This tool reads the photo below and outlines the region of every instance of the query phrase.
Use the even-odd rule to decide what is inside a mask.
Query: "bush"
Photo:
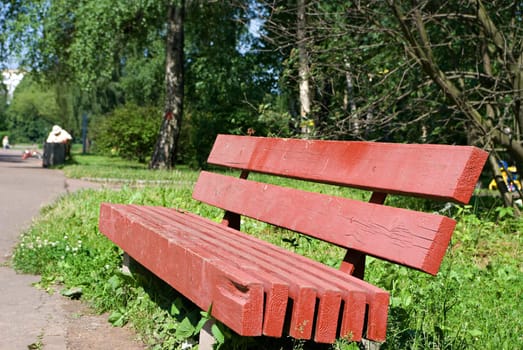
[[[117,156],[130,160],[136,160],[142,163],[146,162],[153,152],[160,124],[161,111],[154,107],[144,107],[131,104],[127,104],[100,118],[93,126],[93,149],[101,154]]]

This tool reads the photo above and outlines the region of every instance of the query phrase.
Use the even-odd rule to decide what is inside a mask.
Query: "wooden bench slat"
[[[436,275],[456,222],[448,217],[335,197],[241,179],[202,171],[193,192],[193,197],[198,200],[230,211],[315,237],[342,247],[358,250],[373,256],[417,269]]]
[[[251,264],[242,264],[250,261],[244,256],[238,255],[239,250],[231,250],[231,245],[235,242],[229,242],[221,237],[221,239],[212,239],[212,236],[202,237],[200,228],[193,228],[199,225],[198,220],[192,220],[191,225],[187,225],[188,216],[185,214],[180,215],[176,210],[159,207],[150,207],[142,206],[135,208],[148,217],[147,219],[162,225],[172,234],[181,232],[194,235],[193,239],[203,240],[209,243],[214,254],[218,254],[228,261],[244,271],[254,274],[260,278],[264,283],[266,294],[267,292],[263,326],[263,334],[268,336],[281,337],[282,333],[289,294],[289,283],[277,277],[263,266],[255,266]],[[173,226],[173,222],[178,218],[182,223],[180,227]],[[235,255],[231,262],[231,254]],[[310,289],[310,287],[302,286],[302,288]]]
[[[254,254],[261,249],[266,256],[265,262],[272,266],[277,264],[283,268],[291,268],[287,272],[292,275],[298,272],[304,273],[306,277],[310,277],[309,283],[314,283],[313,281],[323,280],[344,289],[347,288],[347,281],[351,284],[349,292],[344,300],[347,304],[347,308],[344,312],[344,330],[351,326],[350,330],[342,333],[344,335],[352,333],[357,337],[362,332],[359,326],[363,321],[362,316],[364,313],[358,306],[361,302],[360,296],[354,295],[354,286],[362,288],[367,296],[367,302],[372,313],[383,317],[379,320],[374,316],[369,318],[369,328],[371,331],[373,339],[383,339],[386,328],[386,317],[383,318],[384,313],[376,312],[387,308],[388,302],[388,293],[368,283],[336,270],[328,267],[297,254],[294,254],[284,249],[234,230],[227,229],[227,233],[232,236],[231,242],[240,242],[239,250],[241,245],[252,247],[249,254]],[[203,224],[210,224],[209,231],[205,233],[212,236],[215,232],[219,235],[220,231],[216,229],[215,224],[206,220],[198,220],[202,218],[190,213],[186,213],[187,216],[192,216],[198,221]],[[262,260],[264,260],[262,255],[256,255]],[[355,309],[360,309],[358,314]],[[303,267],[307,269],[302,271]]]
[[[366,330],[368,339],[379,341],[385,341],[387,318],[387,313],[389,301],[389,293],[371,284],[340,271],[328,267],[328,275],[327,280],[341,287],[345,283],[350,282],[351,285],[357,286],[365,291],[366,303],[368,306],[368,310]],[[345,336],[349,334],[353,334],[355,340],[359,340],[362,328],[361,327],[365,313],[361,308],[362,302],[359,295],[355,295],[354,291],[352,286],[345,300],[346,305],[344,310],[341,331],[341,336]],[[271,255],[278,256],[278,259],[272,261],[279,261],[296,269],[302,265],[307,266],[307,272],[313,278],[324,278],[325,275],[316,273],[316,269],[323,270],[327,268],[322,264],[313,262],[309,259],[263,241],[259,240],[254,250],[262,246],[264,250],[270,251]],[[257,239],[235,230],[229,230],[235,241],[244,243],[248,239]],[[186,213],[187,216],[192,216],[200,220],[201,217],[191,213]],[[202,224],[209,220],[201,220]]]
[[[343,317],[341,329],[341,336],[352,334],[355,340],[360,340],[361,328],[365,314],[361,307],[363,304],[360,295],[355,295],[353,286],[357,286],[365,291],[366,301],[368,308],[366,331],[366,338],[377,341],[385,341],[387,321],[387,313],[389,301],[389,293],[369,283],[337,270],[327,267],[322,264],[314,262],[309,259],[263,241],[257,240],[255,248],[255,250],[261,246],[266,250],[270,252],[271,256],[277,256],[279,259],[272,259],[273,262],[278,261],[297,269],[301,266],[307,266],[307,272],[312,278],[325,279],[341,287],[348,281],[351,285],[347,299],[344,300],[346,304],[343,313]],[[231,236],[234,236],[234,241],[245,243],[245,240],[252,239],[256,240],[255,238],[235,230],[229,230]],[[322,270],[328,269],[328,275],[317,273],[316,269]],[[192,216],[200,220],[201,217],[191,213],[186,213],[187,216]],[[209,220],[201,220],[202,224]]]
[[[196,243],[180,237],[169,236],[158,227],[145,222],[133,214],[130,206],[103,203],[101,207],[100,214],[100,229],[104,234],[136,260],[191,300],[202,309],[207,310],[213,303],[212,313],[225,324],[240,334],[255,336],[261,335],[263,316],[263,304],[264,294],[263,283],[249,274],[230,266],[223,270],[219,267],[226,265],[226,261],[219,258],[207,249],[203,249]]]
[[[168,230],[171,234],[180,230],[172,225],[166,225],[174,220],[180,220],[185,223],[185,230],[192,230],[201,231],[201,237],[218,236],[231,233],[239,237],[232,239],[221,239],[227,242],[231,242],[233,249],[241,249],[242,245],[248,248],[255,247],[260,250],[260,244],[265,245],[271,249],[272,260],[283,266],[288,263],[291,267],[290,273],[304,267],[295,261],[300,259],[302,263],[309,263],[309,260],[298,255],[289,256],[287,251],[262,241],[193,215],[186,213],[182,214],[173,209],[126,206],[126,216],[134,209],[139,213],[135,219],[140,222],[147,221],[158,224],[150,229],[159,230]],[[350,287],[354,290],[349,293],[350,297],[345,297],[346,306],[343,312],[342,332],[346,330],[342,335],[353,334],[355,340],[360,340],[364,314],[365,297],[360,292],[354,291],[355,287]],[[376,295],[368,296],[371,310],[387,307],[388,303],[388,293],[353,277],[327,267],[319,263],[315,263],[314,266],[336,276],[341,280],[350,280],[352,284],[365,287]],[[291,329],[298,339],[310,339],[310,330],[302,326],[305,320],[310,320],[311,305],[314,305],[315,295],[313,294],[312,304],[308,290],[302,288],[303,292],[298,299],[300,304],[303,296],[308,297],[304,302],[305,309],[309,312],[308,316],[297,316]],[[319,320],[316,325],[315,336],[316,341],[323,342],[334,342],[336,330],[332,324],[338,324],[327,316],[325,322],[321,322],[321,316],[317,316]],[[384,336],[386,321],[386,317],[381,326],[377,327]],[[318,278],[318,273],[314,273],[314,269],[309,268],[305,272],[312,273],[312,278]],[[278,250],[283,261],[282,263],[273,250]],[[199,225],[207,226],[206,231],[195,227]],[[369,324],[376,323],[373,317],[369,317]],[[335,304],[324,301],[327,308]],[[329,316],[337,318],[338,312]],[[139,219],[139,215],[147,216]],[[322,278],[329,278],[325,274]],[[325,296],[319,300],[326,300]],[[234,244],[237,238],[239,243]],[[314,326],[309,321],[310,327]],[[327,310],[324,314],[329,315]],[[155,216],[154,211],[158,211]],[[216,244],[216,240],[211,243]],[[340,281],[338,286],[342,286]],[[377,313],[382,315],[387,313]],[[331,324],[326,328],[326,324]],[[250,239],[254,242],[249,243]]]
[[[385,338],[387,318],[387,313],[383,311],[388,309],[389,297],[389,293],[375,286],[340,271],[327,267],[322,264],[314,262],[298,254],[294,254],[288,251],[263,241],[233,230],[229,233],[234,236],[234,240],[246,244],[246,240],[255,240],[254,252],[262,246],[264,251],[270,253],[268,262],[277,263],[285,265],[292,268],[291,275],[295,271],[300,271],[300,268],[306,267],[306,273],[313,279],[323,279],[332,283],[345,290],[343,297],[345,305],[344,305],[341,329],[340,333],[342,337],[352,334],[354,340],[360,340],[363,328],[363,323],[365,316],[365,302],[368,306],[369,310],[367,329],[367,338],[383,342]],[[365,295],[362,300],[361,293],[353,289],[356,286],[364,291]],[[199,217],[187,212],[187,216],[192,216]],[[349,288],[345,283],[350,283]],[[201,220],[204,223],[208,220]]]
[[[303,320],[313,320],[316,300],[316,289],[312,287],[308,287],[300,283],[296,297],[296,306],[293,313],[295,324],[309,324],[305,327],[296,327],[296,331],[292,332],[299,338],[304,339],[309,339],[312,331],[312,322],[304,323]],[[157,217],[152,220],[142,215],[151,214],[146,211],[151,208],[132,206],[126,206],[124,214],[128,217],[135,217],[138,227],[128,228],[136,234],[140,232],[138,231],[146,222],[148,228],[154,233],[168,236],[170,240],[175,239],[180,240],[181,236],[173,234],[185,233],[191,230],[191,226],[186,223],[183,231],[173,230],[172,226],[163,227],[158,222]],[[150,248],[147,250],[154,256],[168,252],[154,251]],[[206,245],[201,245],[216,256],[216,249],[210,249],[216,246],[210,247]],[[200,243],[197,236],[191,236],[191,242],[198,242]],[[220,265],[230,267],[229,261],[223,261]],[[145,263],[144,265],[147,266],[146,261],[141,258],[136,258],[137,261]],[[216,300],[213,304],[213,315],[215,315],[216,306]],[[283,318],[285,314],[285,309],[279,317]],[[236,328],[230,327],[236,330],[239,334],[246,335],[250,334],[239,333]],[[205,286],[193,286],[196,288],[205,288]],[[172,215],[176,214],[176,210],[170,213]],[[277,304],[271,304],[272,309]],[[155,269],[151,268],[151,271],[155,272]],[[295,333],[299,331],[302,332],[301,334]],[[213,283],[212,279],[209,283]],[[157,208],[158,210],[163,208]]]
[[[208,163],[227,167],[301,179],[360,188],[380,192],[413,195],[430,198],[468,203],[485,162],[488,153],[474,147],[462,146],[406,144],[348,141],[344,142],[334,141],[290,139],[227,135],[218,135],[208,159]]]
[[[249,241],[244,241],[242,245],[230,240],[226,239],[225,227],[217,226],[219,224],[209,222],[207,226],[201,224],[203,220],[199,217],[191,217],[187,215],[179,216],[176,211],[160,207],[140,207],[140,211],[149,214],[151,220],[160,224],[164,224],[171,233],[182,231],[193,235],[193,238],[207,243],[215,254],[219,254],[223,252],[223,256],[228,258],[228,262],[235,265],[242,265],[241,268],[250,272],[263,273],[262,279],[268,284],[272,284],[274,279],[287,286],[287,290],[285,294],[286,299],[282,300],[283,295],[279,293],[267,296],[264,320],[264,327],[263,334],[271,336],[281,336],[283,329],[288,296],[296,300],[301,296],[300,301],[296,303],[296,307],[293,312],[298,319],[309,316],[312,320],[313,309],[310,305],[315,305],[316,299],[316,288],[309,282],[289,286],[293,280],[282,274],[278,274],[266,266],[260,265],[254,266],[251,257],[255,254],[247,248],[252,248]],[[311,328],[304,328],[304,337],[310,338]],[[186,225],[189,219],[192,225]],[[302,310],[306,304],[306,313]],[[208,228],[202,231],[201,227]],[[179,225],[175,225],[179,219]],[[270,256],[266,262],[270,262]],[[259,250],[259,246],[254,249]]]
[[[217,246],[226,234],[235,236],[225,241],[229,246],[221,248],[228,250],[236,260],[243,251],[252,259],[244,260],[245,267],[253,263],[261,264],[272,271],[278,278],[287,279],[290,283],[300,277],[292,286],[300,288],[292,294],[295,301],[290,327],[290,334],[297,339],[310,339],[313,325],[309,320],[313,319],[316,294],[311,294],[310,288],[303,288],[308,285],[313,286],[318,292],[319,303],[317,311],[314,339],[319,342],[332,342],[336,339],[337,322],[342,294],[347,308],[344,312],[342,335],[353,334],[356,340],[360,340],[363,323],[365,297],[360,287],[352,286],[350,290],[346,290],[347,285],[333,278],[331,269],[318,263],[311,267],[308,260],[301,256],[301,260],[289,255],[288,251],[273,246],[257,239],[224,227],[217,229],[217,224],[187,213],[182,216],[177,215],[171,210],[159,207],[150,208],[141,206],[141,211],[151,214],[157,211],[156,215],[150,219],[155,222],[169,224],[169,229],[187,229],[187,221],[193,219],[190,227],[200,226],[194,235],[201,235],[201,239]],[[332,289],[335,285],[342,289]],[[178,220],[178,225],[173,223]]]

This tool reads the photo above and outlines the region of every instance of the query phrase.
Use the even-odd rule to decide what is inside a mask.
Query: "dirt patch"
[[[66,341],[67,349],[74,350],[84,350],[88,349],[99,350],[144,350],[148,348],[144,344],[137,339],[137,335],[128,327],[113,327],[108,321],[108,314],[99,315],[92,311],[84,302],[72,300],[64,298],[63,308],[65,312],[67,320]]]

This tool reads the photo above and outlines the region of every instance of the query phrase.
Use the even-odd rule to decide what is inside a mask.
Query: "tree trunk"
[[[357,107],[355,102],[354,91],[354,86],[350,63],[345,58],[345,74],[346,88],[345,92],[343,105],[344,111],[349,121],[349,127],[352,134],[356,135],[360,134],[359,120],[356,111]]]
[[[299,85],[300,107],[300,125],[303,136],[308,136],[310,133],[310,126],[308,122],[311,106],[310,96],[309,75],[309,68],[308,55],[306,41],[306,0],[298,0],[297,17],[297,45],[299,60]]]
[[[176,3],[169,2],[167,14],[168,13],[165,74],[165,86],[166,92],[165,101],[164,114],[159,134],[156,145],[149,168],[154,169],[169,169],[174,168],[183,113],[184,85],[183,56],[184,44],[184,17],[185,1],[181,0]]]

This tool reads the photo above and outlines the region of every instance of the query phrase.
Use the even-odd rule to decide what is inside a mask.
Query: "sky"
[[[3,82],[6,86],[8,91],[8,101],[12,98],[14,91],[16,87],[21,81],[23,77],[23,73],[14,72],[6,70],[5,69],[2,73]]]

